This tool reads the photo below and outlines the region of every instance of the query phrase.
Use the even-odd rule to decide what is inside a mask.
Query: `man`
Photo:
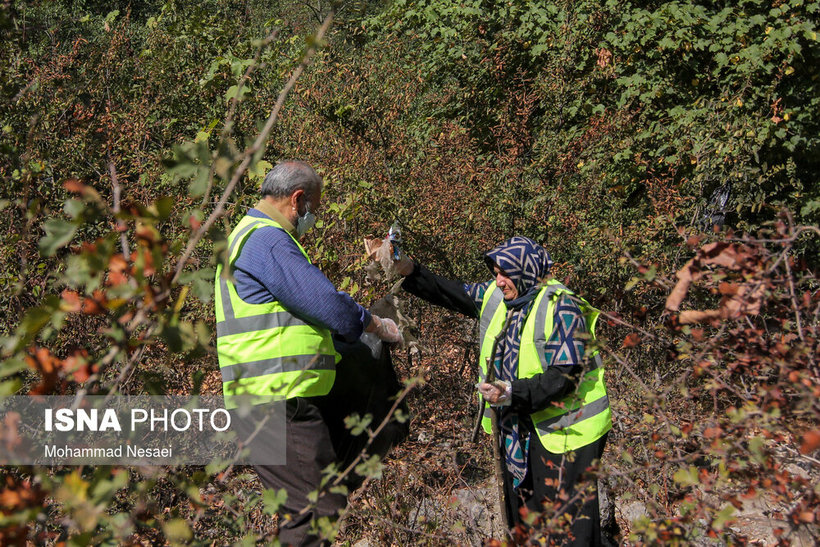
[[[254,466],[265,488],[286,489],[287,500],[280,514],[280,540],[282,544],[305,545],[323,543],[310,529],[312,521],[320,517],[335,517],[346,504],[346,496],[324,492],[315,504],[309,503],[308,494],[319,489],[323,469],[336,461],[329,430],[318,406],[334,385],[336,363],[341,359],[334,346],[334,337],[348,343],[357,340],[364,331],[373,333],[386,342],[401,342],[399,330],[393,321],[372,315],[345,293],[336,291],[331,282],[312,264],[298,240],[313,224],[321,205],[322,181],[312,167],[302,161],[285,161],[276,165],[266,176],[261,188],[262,200],[241,219],[228,238],[228,265],[231,275],[223,275],[222,266],[217,269],[216,286],[217,350],[227,408],[236,408],[238,396],[255,396],[255,405],[276,399],[286,399],[286,464],[279,466]]]
[[[405,277],[401,288],[432,303],[480,319],[480,392],[493,408],[485,408],[483,424],[486,432],[490,434],[490,412],[496,414],[499,432],[498,444],[505,463],[502,467],[507,521],[517,526],[516,541],[525,542],[528,535],[550,535],[548,542],[581,546],[601,544],[597,486],[594,480],[582,487],[587,470],[600,459],[611,423],[611,416],[600,357],[586,347],[586,341],[594,332],[598,311],[549,276],[552,260],[545,249],[529,238],[516,236],[485,253],[484,260],[495,280],[482,283],[463,283],[443,278],[405,257],[396,263],[396,269]],[[567,519],[556,518],[538,531],[524,525],[522,514],[529,511],[555,516],[571,516],[571,525],[565,531],[556,528]]]

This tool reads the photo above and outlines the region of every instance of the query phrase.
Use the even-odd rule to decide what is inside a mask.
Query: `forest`
[[[818,0],[653,1],[633,0],[389,0],[268,0],[2,0],[0,12],[0,396],[221,395],[222,387],[216,349],[214,278],[232,228],[259,199],[263,177],[281,159],[303,159],[324,178],[323,205],[314,228],[300,240],[310,258],[335,285],[365,307],[394,293],[408,342],[391,350],[409,434],[384,457],[362,458],[355,471],[366,478],[350,496],[343,520],[319,522],[321,536],[340,545],[550,544],[557,516],[546,511],[509,533],[499,521],[491,442],[471,439],[476,410],[479,345],[477,321],[437,308],[397,288],[393,272],[378,272],[365,253],[364,238],[384,238],[394,221],[402,225],[402,250],[437,274],[466,282],[489,281],[483,253],[516,234],[544,245],[555,262],[550,274],[600,310],[595,343],[603,359],[613,421],[597,476],[604,534],[613,545],[814,545],[820,542],[820,282],[820,16]],[[283,492],[265,489],[250,467],[221,461],[202,465],[8,465],[6,458],[23,427],[5,414],[0,429],[0,545],[250,545],[275,543]],[[359,415],[347,425],[370,440],[379,424]]]

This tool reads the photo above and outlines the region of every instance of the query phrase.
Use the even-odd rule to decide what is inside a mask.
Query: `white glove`
[[[487,402],[488,402],[493,406],[507,406],[511,404],[511,392],[512,390],[510,382],[497,380],[491,383],[482,382],[476,385],[478,390]]]
[[[372,316],[372,320],[375,325],[375,329],[372,332],[382,340],[391,343],[399,343],[403,342],[403,338],[396,323],[392,320],[388,318],[383,318],[373,315]]]

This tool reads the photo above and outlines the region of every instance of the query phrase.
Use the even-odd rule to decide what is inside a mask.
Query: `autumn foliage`
[[[609,537],[627,545],[701,542],[791,544],[817,542],[820,507],[820,370],[818,363],[820,213],[817,2],[654,3],[592,2],[341,2],[325,39],[315,40],[329,5],[169,1],[114,4],[63,2],[0,3],[0,121],[0,213],[1,394],[216,393],[221,383],[214,350],[213,275],[225,252],[225,233],[258,198],[257,187],[272,162],[296,156],[317,167],[327,183],[319,223],[302,243],[335,285],[366,305],[390,291],[395,280],[371,281],[360,242],[366,237],[384,237],[392,221],[402,223],[405,251],[438,273],[471,282],[488,278],[480,253],[514,233],[543,242],[555,260],[554,275],[603,311],[598,330],[615,421],[598,478],[612,508],[604,524]],[[342,530],[325,522],[325,535],[354,542],[364,536],[379,544],[459,544],[506,539],[496,519],[475,520],[469,503],[491,486],[490,447],[485,441],[471,442],[477,350],[474,324],[399,294],[404,313],[415,325],[420,347],[393,353],[400,378],[410,381],[411,437],[382,462],[368,462],[369,480],[354,495]],[[85,467],[0,469],[0,544],[272,542],[279,499],[243,468],[95,468]],[[549,540],[559,524],[548,506],[507,541]],[[19,423],[9,416],[0,426],[0,445],[14,442]],[[482,515],[494,515],[495,502],[481,499]]]

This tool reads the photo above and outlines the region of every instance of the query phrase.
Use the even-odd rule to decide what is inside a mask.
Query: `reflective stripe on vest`
[[[235,400],[237,396],[252,396],[251,404],[260,404],[276,399],[324,395],[329,392],[335,379],[335,365],[340,359],[333,346],[330,331],[307,323],[292,314],[278,302],[250,304],[241,299],[232,280],[222,276],[223,265],[217,266],[216,281],[217,350],[225,397],[226,408],[236,408]],[[284,229],[273,220],[246,216],[239,223],[229,237],[228,264],[231,271],[248,237],[257,229],[266,226]],[[303,248],[294,240],[305,258],[309,260]]]
[[[542,444],[549,452],[562,453],[577,449],[597,440],[611,428],[611,415],[603,377],[604,371],[599,352],[595,350],[589,357],[594,363],[593,368],[586,371],[575,392],[548,408],[531,414],[531,419]],[[518,378],[528,378],[545,370],[551,364],[547,362],[545,351],[548,340],[552,333],[557,295],[568,294],[578,303],[586,319],[589,331],[593,339],[598,312],[583,299],[576,296],[561,284],[551,281],[539,292],[521,331],[521,340],[531,339],[533,344],[521,344],[517,374]],[[502,328],[506,309],[501,291],[492,283],[488,289],[482,306],[481,321],[486,327],[483,332],[480,360],[480,374],[482,378],[486,375],[487,358],[492,346],[492,340]],[[482,422],[486,431],[490,432],[489,414],[490,410],[487,405]],[[490,291],[502,296],[502,300],[491,309],[494,297],[487,298]]]
[[[487,333],[492,321],[496,316],[496,312],[503,303],[503,292],[497,289],[494,281],[487,289],[482,304],[479,326],[479,339],[482,344],[479,360],[479,371],[480,381],[485,381],[487,373],[487,362],[485,353],[489,353],[492,347],[484,349],[484,343],[488,340],[491,346],[493,342],[493,337],[488,338]],[[493,331],[498,331],[504,325],[498,325]],[[487,411],[485,408],[485,415]]]

